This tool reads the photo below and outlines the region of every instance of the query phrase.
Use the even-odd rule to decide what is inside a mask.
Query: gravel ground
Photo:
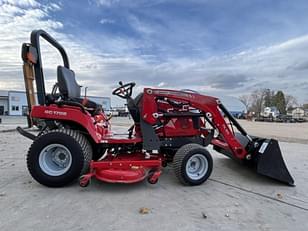
[[[275,138],[281,141],[292,142],[297,143],[308,144],[308,122],[302,123],[282,123],[260,122],[255,122],[243,120],[239,120],[240,124],[246,129],[248,133],[257,136],[272,138]]]
[[[178,183],[171,167],[166,167],[157,185],[150,185],[145,182],[129,185],[104,183],[93,180],[91,185],[87,188],[80,188],[76,182],[64,188],[55,189],[44,187],[33,180],[26,169],[25,156],[30,145],[31,141],[14,132],[0,132],[0,206],[1,210],[0,223],[0,230],[128,230],[292,230],[308,230],[308,145],[303,143],[279,142],[286,162],[291,173],[295,179],[296,187],[289,187],[258,175],[210,149],[214,159],[214,170],[209,180],[204,185],[193,187],[185,187]],[[252,134],[261,136],[265,134],[286,139],[307,139],[307,124],[271,124],[241,121],[242,125]],[[127,120],[113,118],[113,130],[125,130],[127,126]],[[143,207],[149,209],[148,214],[140,214],[139,210]],[[21,116],[16,123],[12,122],[12,128],[18,124],[23,124]]]

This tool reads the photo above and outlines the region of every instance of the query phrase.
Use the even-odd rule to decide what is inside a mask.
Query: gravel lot
[[[239,121],[244,128],[251,134],[257,136],[273,138],[275,138],[281,141],[292,142],[297,143],[308,144],[308,122],[302,123],[282,123],[260,122],[255,122],[243,120],[239,120]]]
[[[75,183],[67,187],[54,189],[42,186],[33,180],[26,169],[25,156],[30,145],[31,141],[21,136],[16,132],[0,132],[0,206],[1,210],[0,223],[0,230],[128,230],[292,230],[308,230],[308,123],[302,124],[280,124],[240,121],[245,128],[252,134],[262,136],[275,137],[282,141],[292,142],[280,142],[281,148],[289,169],[295,179],[296,187],[288,187],[254,173],[210,149],[214,159],[214,169],[211,177],[205,184],[195,187],[185,187],[179,184],[170,167],[165,168],[162,176],[157,185],[150,185],[145,182],[129,185],[104,183],[93,180],[91,185],[87,188],[81,188]],[[15,128],[16,124],[23,125],[25,121],[24,117],[12,118],[5,117],[0,125],[0,131]],[[128,126],[127,120],[122,118],[113,118],[114,130],[125,130]],[[149,214],[140,214],[139,210],[143,207],[149,208]]]

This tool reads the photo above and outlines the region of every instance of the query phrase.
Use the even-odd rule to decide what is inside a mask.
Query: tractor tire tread
[[[189,143],[191,144],[182,145],[184,146],[180,147],[174,156],[173,162],[173,166],[174,172],[176,176],[182,184],[188,186],[197,185],[199,184],[195,184],[188,180],[184,177],[183,166],[183,161],[186,155],[190,152],[195,149],[201,149],[205,150],[208,154],[210,156],[209,152],[202,146],[198,144],[194,143]],[[212,168],[212,161],[211,163],[210,172],[211,174]]]
[[[82,166],[79,176],[84,174],[88,171],[90,163],[92,159],[92,147],[90,143],[86,137],[77,130],[75,130],[64,128],[58,128],[60,129],[47,130],[43,132],[40,136],[36,138],[30,147],[28,151],[27,158],[26,157],[27,165],[28,169],[31,175],[34,177],[33,172],[34,171],[33,166],[30,160],[30,156],[33,150],[32,151],[35,142],[39,140],[43,136],[54,133],[61,133],[66,135],[72,138],[79,144],[82,151],[83,159],[79,160],[83,163],[80,163]],[[55,185],[46,183],[45,185],[52,187],[60,187],[65,185],[63,184]]]

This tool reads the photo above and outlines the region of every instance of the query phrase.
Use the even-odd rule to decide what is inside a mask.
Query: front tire
[[[27,157],[27,166],[30,173],[34,179],[45,186],[54,187],[61,187],[66,185],[77,179],[80,175],[84,174],[88,170],[90,162],[92,158],[92,148],[86,137],[75,130],[67,129],[56,129],[47,131],[37,138],[30,147]]]
[[[179,148],[174,157],[173,163],[173,167],[175,174],[181,183],[185,185],[190,185],[192,186],[201,184],[207,180],[211,174],[213,167],[213,161],[211,156],[209,152],[201,145],[192,143],[193,144],[188,144],[184,145],[180,148]]]

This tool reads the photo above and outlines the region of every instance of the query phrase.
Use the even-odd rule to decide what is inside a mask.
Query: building
[[[8,91],[6,91],[0,90],[0,115],[7,115],[8,113]]]
[[[305,116],[305,110],[302,108],[298,107],[292,110],[292,118],[301,118]]]
[[[0,115],[24,115],[26,114],[28,109],[27,102],[26,93],[22,91],[9,91],[1,90],[0,93]]]
[[[1,90],[0,93],[0,115],[26,115],[28,108],[26,94],[24,91],[5,91]],[[106,97],[88,96],[90,100],[102,105],[103,109],[109,111],[111,108],[111,101],[110,97]]]
[[[21,91],[8,91],[8,115],[15,115],[13,116],[20,115],[26,115],[28,110],[27,100],[26,95],[26,93]]]

